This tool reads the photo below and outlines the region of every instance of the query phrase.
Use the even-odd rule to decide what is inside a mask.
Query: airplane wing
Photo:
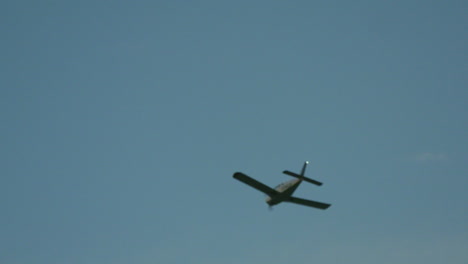
[[[320,209],[327,209],[332,204],[328,204],[314,201],[308,200],[303,199],[294,197],[290,197],[287,201],[286,199],[285,202],[290,202],[298,204],[312,207]]]
[[[237,172],[233,175],[233,179],[234,178],[258,190],[270,196],[272,196],[278,194],[278,192],[277,191],[250,177],[242,173],[238,172]]]

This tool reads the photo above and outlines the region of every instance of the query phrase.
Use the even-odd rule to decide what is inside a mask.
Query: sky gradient
[[[0,157],[0,263],[16,264],[227,263],[308,263],[411,264],[468,263],[468,164],[467,117],[468,5],[466,1],[193,1],[83,1],[3,1],[0,5],[0,75]],[[290,179],[281,170],[299,171],[305,159],[311,161],[306,176],[324,182],[320,188],[303,182],[295,194],[299,197],[333,204],[326,212],[292,204],[281,204],[269,212],[263,194],[231,178],[239,170],[271,186]]]

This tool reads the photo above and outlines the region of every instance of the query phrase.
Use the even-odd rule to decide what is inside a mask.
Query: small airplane
[[[283,171],[284,174],[297,178],[280,184],[273,189],[254,179],[240,172],[234,173],[233,178],[234,178],[264,193],[267,195],[266,202],[270,207],[278,204],[282,202],[288,202],[313,207],[319,209],[326,209],[332,204],[328,204],[294,197],[292,195],[301,183],[303,181],[304,181],[320,186],[323,184],[318,181],[308,178],[304,176],[306,168],[309,162],[307,160],[303,166],[300,174],[295,173],[287,170]]]

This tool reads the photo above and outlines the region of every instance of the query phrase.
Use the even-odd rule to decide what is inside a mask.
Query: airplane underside
[[[278,204],[282,202],[289,202],[316,208],[319,209],[326,209],[331,206],[331,204],[323,203],[305,199],[294,197],[292,195],[298,187],[302,181],[305,181],[319,186],[323,184],[315,180],[310,179],[304,176],[306,165],[307,167],[308,162],[306,162],[302,169],[301,174],[297,174],[289,171],[284,171],[283,173],[292,177],[299,178],[281,184],[274,189],[269,187],[258,181],[240,172],[234,173],[233,177],[238,180],[266,194],[267,195],[266,202],[269,206],[273,206]]]

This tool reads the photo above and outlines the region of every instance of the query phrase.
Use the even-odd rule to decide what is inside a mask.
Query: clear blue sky
[[[0,144],[0,263],[69,264],[232,263],[263,264],[288,263],[431,264],[450,263],[463,264],[468,262],[468,147],[467,134],[468,66],[467,1],[242,1],[3,1],[0,5]],[[303,183],[296,196],[334,204],[326,212],[291,204],[280,204],[270,213],[262,194],[232,179],[234,171],[242,171],[272,186],[291,178],[280,173],[285,169],[299,171],[304,160],[311,160],[307,176],[325,182],[321,188]]]

